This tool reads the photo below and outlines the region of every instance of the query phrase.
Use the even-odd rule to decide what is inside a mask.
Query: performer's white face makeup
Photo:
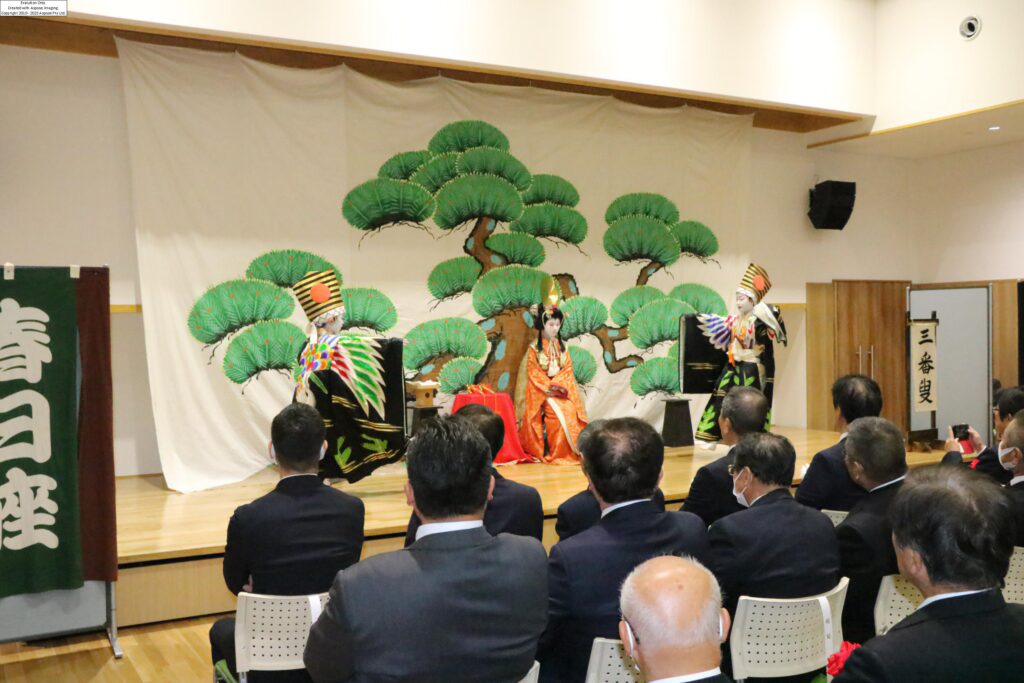
[[[744,294],[737,292],[736,297],[736,305],[738,312],[742,315],[748,314],[753,310],[754,304],[752,299]]]
[[[343,313],[328,318],[321,326],[328,334],[337,335],[342,331],[344,323],[344,317]]]
[[[549,318],[544,325],[544,336],[548,339],[553,339],[557,338],[559,333],[562,322],[556,318]]]

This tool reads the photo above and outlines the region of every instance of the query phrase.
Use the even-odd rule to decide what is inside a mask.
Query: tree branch
[[[651,260],[648,264],[642,267],[637,277],[636,284],[637,286],[646,285],[650,277],[652,276],[660,270],[664,268],[664,264],[661,261]]]
[[[477,219],[463,248],[464,252],[475,259],[482,266],[481,276],[494,269],[508,264],[507,258],[488,248],[485,243],[492,231],[489,226],[492,222],[496,227],[496,222],[491,218],[485,216]]]

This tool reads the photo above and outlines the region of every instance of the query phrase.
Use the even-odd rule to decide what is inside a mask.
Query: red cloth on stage
[[[476,394],[460,393],[455,397],[452,412],[456,412],[462,407],[469,404],[481,404],[491,409],[503,419],[505,432],[503,447],[494,459],[494,464],[506,464],[520,462],[531,462],[535,460],[524,452],[519,437],[514,406],[511,397],[506,393],[499,392],[492,394]]]

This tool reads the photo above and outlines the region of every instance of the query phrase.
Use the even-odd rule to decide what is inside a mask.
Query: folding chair
[[[304,668],[303,655],[311,626],[319,616],[328,600],[328,594],[301,596],[281,596],[261,595],[242,592],[238,596],[235,631],[236,663],[240,683],[246,683],[248,671],[276,671],[300,669]]]
[[[922,594],[905,578],[898,574],[884,576],[881,581],[874,608],[874,618],[876,635],[887,633],[893,626],[915,611],[924,599]]]
[[[730,647],[734,679],[738,681],[754,676],[775,677],[796,675],[824,668],[830,655],[837,651],[842,641],[841,615],[849,582],[849,578],[843,577],[834,589],[820,595],[796,599],[771,599],[740,596],[730,637]]]
[[[634,669],[632,658],[627,654],[621,641],[607,638],[594,638],[585,683],[645,683],[645,678]]]
[[[820,511],[827,516],[832,522],[834,527],[840,525],[845,519],[849,513],[846,511],[826,510],[824,509]]]

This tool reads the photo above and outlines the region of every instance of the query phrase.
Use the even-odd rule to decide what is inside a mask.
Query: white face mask
[[[1013,461],[1008,461],[1004,460],[1004,456],[1008,456],[1019,449],[1015,447],[1003,448],[1001,445],[998,450],[998,459],[1000,464],[1005,470],[1010,471],[1015,470],[1018,463]]]
[[[739,492],[735,490],[735,486],[737,477],[733,478],[733,493],[739,505],[745,508],[749,507],[749,503],[746,499],[742,491]]]

